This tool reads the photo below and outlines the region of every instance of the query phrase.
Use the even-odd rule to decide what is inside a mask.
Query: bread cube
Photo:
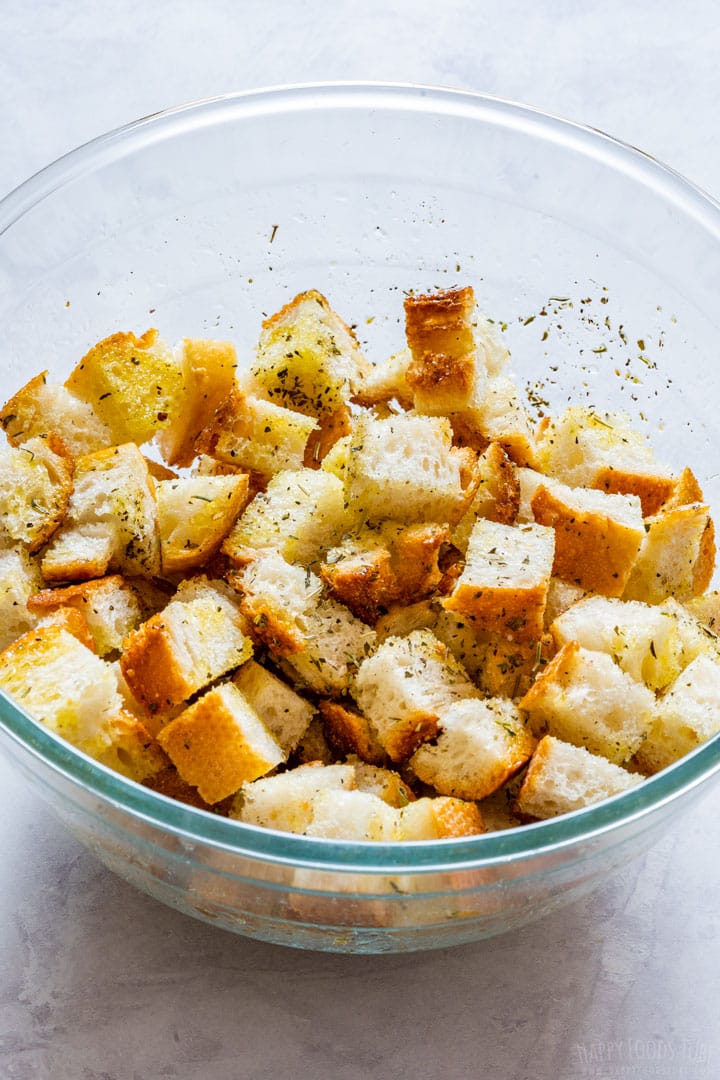
[[[555,529],[555,553],[553,575],[589,591],[615,597],[622,596],[645,534],[638,496],[610,495],[600,491],[574,488],[548,480],[539,486],[530,500],[535,521]]]
[[[389,518],[408,523],[424,522],[455,523],[463,516],[475,493],[479,479],[473,451],[452,448],[449,420],[437,417],[403,414],[384,420],[375,420],[367,415],[359,416],[348,452],[345,474],[346,495],[351,511],[365,522],[378,522]]]
[[[210,804],[216,803],[238,791],[243,783],[253,781],[263,776],[285,760],[285,754],[239,689],[233,683],[224,683],[206,692],[193,704],[162,728],[158,735],[158,741],[186,782],[197,788],[202,798]]]
[[[479,517],[510,525],[516,522],[520,504],[520,489],[516,468],[499,443],[492,442],[478,460],[479,484],[476,494],[466,513],[452,531],[451,541],[465,555],[473,526]]]
[[[48,383],[47,378],[48,372],[44,371],[31,379],[28,383],[13,395],[0,412],[0,422],[11,445],[17,447],[24,441],[54,433],[62,433],[62,442],[74,458],[104,448],[113,442],[109,428],[97,415],[91,405],[77,397],[61,384]]]
[[[225,464],[248,470],[266,479],[283,470],[301,469],[310,437],[318,427],[317,419],[235,388],[208,422],[196,441],[196,449]]]
[[[27,603],[29,599],[42,585],[42,579],[37,562],[30,557],[23,546],[0,550],[0,649],[4,649],[33,626],[36,620],[32,612],[28,610]]]
[[[413,841],[455,838],[480,834],[486,831],[481,812],[475,803],[449,797],[442,796],[431,798],[422,798],[410,803],[400,810],[395,828],[395,839],[399,841]]]
[[[15,448],[0,451],[0,540],[4,546],[12,546],[19,541],[33,554],[49,541],[62,522],[66,514],[73,487],[73,460],[62,441],[53,433],[33,438]]]
[[[354,395],[354,400],[365,407],[395,401],[403,408],[410,409],[413,405],[413,392],[408,382],[407,373],[412,360],[412,352],[406,347],[379,364],[371,363],[363,375],[359,386]]]
[[[440,712],[440,732],[434,743],[420,746],[410,759],[410,766],[419,779],[433,787],[442,794],[469,800],[478,800],[490,795],[526,764],[535,748],[536,740],[527,727],[516,706],[506,698],[459,700]]]
[[[95,650],[101,657],[120,649],[125,637],[138,626],[147,614],[146,605],[135,587],[121,575],[113,575],[64,588],[46,589],[35,593],[28,601],[28,609],[38,618],[55,610],[68,607],[78,610],[85,618],[93,638]]]
[[[720,659],[700,654],[679,676],[659,700],[655,719],[645,740],[637,752],[636,759],[643,772],[654,773],[668,766],[720,732]]]
[[[278,472],[269,482],[266,492],[258,493],[240,516],[223,545],[223,551],[235,564],[244,565],[260,550],[275,550],[288,562],[306,565],[317,562],[322,553],[338,541],[346,527],[343,484],[328,472],[304,469]]]
[[[362,712],[370,720],[379,741],[392,761],[401,761],[410,756],[421,743],[433,738],[437,735],[440,713],[455,701],[481,695],[447,648],[429,630],[418,630],[403,638],[388,638],[373,655],[362,663],[356,677],[352,693]]]
[[[538,819],[546,819],[570,812],[601,801],[635,786],[642,781],[641,777],[581,747],[567,743],[549,735],[541,739],[533,756],[517,799],[517,809],[523,816]]]
[[[372,726],[366,717],[338,702],[326,700],[319,702],[318,708],[322,719],[323,727],[328,743],[337,756],[344,758],[349,755],[355,755],[363,761],[373,765],[382,765],[386,759],[386,754]]]
[[[655,697],[647,688],[627,674],[605,653],[590,651],[572,641],[563,646],[541,673],[520,703],[520,708],[529,713],[532,727],[536,735],[547,733],[574,745],[586,747],[591,753],[600,754],[618,765],[627,761],[640,746],[648,732],[654,716]]]
[[[544,628],[543,618],[549,581],[553,564],[554,536],[552,529],[532,524],[513,527],[480,518],[473,528],[469,540],[465,567],[452,592],[443,602],[446,609],[456,613],[479,630],[502,633],[520,641],[537,640],[542,636]]]
[[[191,465],[195,456],[195,442],[218,409],[231,393],[235,385],[236,354],[235,347],[229,342],[198,339],[184,339],[177,348],[178,360],[182,373],[183,387],[175,410],[171,415],[167,425],[158,433],[158,443],[167,464],[183,467]]]
[[[157,510],[160,535],[162,568],[165,575],[185,572],[202,566],[216,553],[248,500],[248,477],[244,473],[231,476],[186,477],[180,479],[161,481],[156,485]]]
[[[483,451],[491,441],[499,443],[514,463],[524,467],[535,467],[537,458],[534,430],[528,413],[521,400],[519,391],[513,380],[505,376],[497,376],[488,380],[482,400],[478,405],[452,416],[453,427],[458,444]]]
[[[96,759],[102,764],[138,783],[144,783],[154,778],[167,769],[170,763],[168,758],[158,742],[138,718],[127,712],[122,711],[104,725],[109,738],[109,745],[96,754]]]
[[[291,565],[274,553],[261,553],[242,573],[231,576],[232,584],[242,592],[241,608],[249,620],[254,635],[268,647],[274,656],[284,658],[302,682],[318,692],[331,695],[345,691],[363,658],[371,652],[375,641],[375,633],[349,612],[344,606],[323,597],[321,582],[311,571]]]
[[[314,798],[312,819],[304,831],[305,835],[335,839],[363,841],[390,842],[395,839],[397,811],[372,793],[358,790],[330,790],[319,791]]]
[[[313,819],[315,802],[319,794],[328,791],[348,791],[356,788],[353,765],[332,765],[308,764],[277,775],[245,784],[236,799],[230,812],[230,816],[246,823],[280,831],[304,834]]]
[[[63,628],[93,653],[97,652],[94,639],[87,621],[82,612],[73,607],[65,606],[58,606],[37,618],[34,624],[36,630],[51,626]]]
[[[253,660],[248,660],[235,674],[232,680],[257,714],[286,755],[295,750],[306,732],[315,712],[314,707],[277,676]]]
[[[682,602],[702,594],[710,583],[714,571],[715,555],[714,527],[707,504],[695,503],[663,511],[645,522],[645,535],[625,586],[624,599],[658,603],[671,596]]]
[[[246,624],[240,612],[222,590],[206,582],[195,596],[180,593],[163,610],[146,621],[126,638],[120,663],[123,675],[133,694],[144,707],[156,711],[163,711],[182,702],[211,682],[244,663],[252,654],[252,643],[244,632]]]
[[[399,809],[405,807],[416,798],[411,788],[402,779],[398,773],[393,770],[364,762],[355,762],[353,765],[357,789],[365,792],[369,792],[375,795],[390,806]]]
[[[64,522],[45,551],[42,562],[43,575],[50,582],[80,580],[103,576],[108,570],[118,570],[128,574],[152,577],[160,572],[160,540],[153,481],[149,475],[147,463],[135,445],[130,443],[104,449],[76,460],[74,487]]]
[[[483,397],[487,375],[482,362],[477,359],[472,322],[475,309],[474,290],[470,287],[437,292],[433,294],[408,296],[405,300],[406,334],[412,357],[406,376],[416,410],[424,414],[442,416],[465,409]]]

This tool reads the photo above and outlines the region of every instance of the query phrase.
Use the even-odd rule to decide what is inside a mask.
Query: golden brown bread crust
[[[607,466],[598,470],[592,485],[596,489],[612,494],[635,495],[640,498],[643,517],[652,516],[659,512],[662,505],[672,496],[677,484],[675,477],[636,473],[617,468]]]
[[[662,507],[663,512],[693,503],[701,503],[705,502],[702,490],[694,474],[690,468],[686,467],[677,478],[671,495]],[[645,518],[652,515],[644,513]]]
[[[542,638],[544,630],[544,612],[547,593],[547,582],[541,583],[529,588],[479,588],[471,584],[461,582],[455,586],[453,593],[441,602],[447,610],[455,612],[472,625],[477,632],[504,634],[514,642],[535,642]]]
[[[516,522],[520,504],[520,485],[513,462],[499,442],[491,442],[479,462],[481,478],[478,494],[485,490],[493,497],[495,505],[492,514],[486,515],[498,522],[511,525]]]
[[[332,308],[326,298],[318,290],[311,289],[296,296],[275,313],[264,320],[261,325],[263,331],[271,331],[295,319],[298,308],[306,301],[313,301],[321,307],[326,315],[331,317],[338,327],[348,334],[356,348],[360,347],[358,339],[352,327],[348,326]]]
[[[319,468],[323,460],[339,439],[351,433],[352,429],[350,410],[345,406],[330,413],[322,413],[318,418],[318,427],[312,431],[308,440],[305,451],[303,465],[308,468]]]
[[[397,763],[407,760],[422,744],[431,740],[437,736],[440,728],[439,718],[437,714],[421,711],[419,710],[406,716],[391,727],[384,735],[384,746],[388,756],[392,761]]]
[[[66,515],[73,488],[74,460],[60,436],[52,432],[44,436],[39,436],[53,456],[52,460],[44,459],[44,464],[53,488],[52,495],[53,501],[51,507],[46,507],[41,515],[29,525],[27,538],[25,540],[29,553],[34,554],[48,542],[62,523]]]
[[[240,593],[240,609],[248,621],[248,631],[255,640],[270,649],[277,656],[286,657],[302,651],[305,646],[300,634],[290,618],[284,618],[273,603],[266,603],[262,597],[249,597],[243,590],[243,574],[230,571],[226,576],[227,583]],[[249,564],[253,559],[247,559]]]
[[[453,289],[407,297],[404,301],[407,341],[415,361],[422,363],[425,357],[445,354],[449,359],[472,356],[475,346],[471,322],[475,306],[474,289],[469,286],[461,289]]]
[[[162,611],[143,624],[126,639],[120,662],[122,673],[133,694],[141,705],[153,712],[166,710],[185,701],[195,690],[194,684],[186,677],[178,663],[172,640],[167,631]]]
[[[178,478],[178,474],[171,469],[156,461],[144,456],[144,460],[147,466],[149,474],[153,481],[173,480]]]
[[[510,431],[491,437],[483,433],[476,425],[475,421],[460,412],[451,417],[453,432],[453,442],[456,447],[473,449],[478,454],[484,453],[493,442],[498,443],[513,463],[519,467],[537,468],[537,449],[524,433],[519,431]]]
[[[359,618],[370,624],[374,624],[384,607],[389,605],[396,587],[396,581],[391,569],[391,556],[387,548],[349,556],[331,564],[321,563],[319,573],[331,596],[343,603]]]
[[[34,377],[9,399],[0,411],[0,423],[11,446],[16,447],[20,445],[23,439],[24,431],[13,432],[13,422],[27,413],[28,403],[35,400],[39,390],[46,382],[49,373],[47,369]]]
[[[84,582],[72,584],[65,587],[41,590],[30,597],[27,605],[29,610],[40,615],[61,607],[72,607],[82,611],[83,606],[92,602],[95,594],[104,592],[109,588],[122,588],[135,590],[122,575],[114,574]]]
[[[432,807],[438,829],[439,838],[450,838],[468,836],[484,833],[486,830],[480,809],[474,802],[463,800],[448,796],[439,796],[432,799]]]
[[[318,708],[322,718],[324,732],[328,742],[335,754],[342,758],[354,754],[370,765],[384,765],[387,758],[368,720],[359,713],[337,702],[324,700],[319,702]]]
[[[471,395],[475,380],[476,357],[472,353],[462,356],[449,355],[445,353],[423,353],[420,359],[414,356],[407,370],[407,382],[415,394],[432,399],[434,405],[438,410],[453,411],[463,406]]]
[[[87,621],[81,611],[71,606],[57,605],[46,609],[39,625],[46,626],[57,626],[67,631],[81,643],[92,652],[96,652],[95,642]]]
[[[181,407],[178,416],[160,437],[160,444],[168,464],[186,468],[193,463],[196,454],[195,445],[197,439],[216,411],[231,392],[235,384],[236,352],[234,346],[228,342],[198,339],[184,339],[185,372],[185,384]]]
[[[702,536],[698,556],[693,569],[692,590],[694,596],[701,596],[709,587],[714,574],[716,553],[715,530],[713,519],[709,518]]]
[[[488,635],[485,644],[485,655],[482,668],[477,677],[477,682],[481,690],[490,696],[516,698],[526,693],[538,675],[550,661],[556,652],[555,641],[550,633],[545,633],[536,641],[523,642],[509,640],[505,636],[494,634]]]
[[[546,692],[545,684],[561,686],[572,679],[573,671],[580,648],[577,642],[572,641],[566,643],[540,673],[533,684],[519,703],[519,707],[523,710],[529,712],[544,704]]]
[[[107,723],[106,728],[111,738],[111,745],[97,756],[99,761],[130,779],[142,783],[164,771],[171,763],[159,744],[139,719],[126,711],[122,711],[117,716]]]

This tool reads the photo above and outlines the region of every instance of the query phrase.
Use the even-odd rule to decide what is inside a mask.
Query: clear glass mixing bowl
[[[718,507],[720,368],[713,360],[718,338],[720,278],[720,207],[691,184],[645,155],[597,132],[512,104],[460,92],[404,86],[342,85],[275,89],[204,102],[153,116],[88,144],[42,171],[0,203],[0,311],[4,397],[45,366],[61,377],[92,342],[116,330],[157,326],[166,337],[211,336],[235,340],[241,357],[250,357],[261,319],[303,288],[317,287],[358,330],[370,356],[383,357],[402,345],[402,291],[472,282],[484,311],[506,324],[515,373],[540,408],[576,401],[624,408],[649,427],[661,457],[673,466],[692,465],[712,503]],[[233,931],[299,947],[356,952],[414,950],[465,942],[517,927],[588,891],[649,845],[720,769],[718,738],[637,789],[590,809],[555,820],[473,839],[393,846],[326,841],[259,830],[183,806],[112,774],[56,738],[6,700],[0,701],[0,740],[6,753],[78,838],[122,877],[174,907]]]

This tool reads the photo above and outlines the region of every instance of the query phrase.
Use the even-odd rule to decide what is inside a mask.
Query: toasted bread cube
[[[492,442],[499,443],[514,463],[523,467],[536,467],[537,454],[534,431],[529,415],[521,401],[518,389],[513,381],[505,376],[497,376],[489,379],[481,402],[452,417],[453,427],[458,443],[482,451]]]
[[[313,706],[278,677],[253,660],[249,660],[237,671],[232,680],[242,693],[286,755],[295,750],[303,737],[315,713]]]
[[[369,792],[375,795],[388,805],[397,809],[405,807],[410,802],[415,800],[415,796],[411,789],[394,770],[364,762],[354,763],[356,785],[358,790]]]
[[[549,582],[553,565],[554,537],[552,529],[532,524],[513,527],[479,518],[470,534],[465,567],[450,596],[443,602],[446,609],[457,613],[479,630],[506,634],[519,641],[537,640],[542,636],[544,627],[543,618]]]
[[[127,712],[122,711],[106,724],[106,728],[110,741],[109,745],[97,754],[97,760],[117,772],[139,783],[144,783],[154,778],[167,769],[170,763],[167,756],[158,742],[138,718]]]
[[[555,555],[552,574],[586,590],[614,597],[622,596],[645,534],[638,496],[609,495],[599,491],[574,488],[548,480],[537,488],[530,502],[536,522],[555,529]]]
[[[567,743],[548,735],[541,739],[533,756],[517,800],[517,809],[524,816],[539,819],[555,817],[601,801],[637,785],[643,778],[581,747]]]
[[[701,654],[693,660],[659,700],[655,720],[646,739],[640,747],[636,756],[640,768],[647,773],[654,773],[668,766],[720,732],[720,659]]]
[[[577,746],[584,746],[592,753],[604,755],[609,761],[621,764],[632,756],[645,738],[653,719],[656,698],[646,687],[621,670],[607,654],[584,649],[574,641],[564,645],[543,671],[520,703],[520,708],[529,713],[533,729],[538,736],[544,732]]]
[[[49,626],[30,631],[0,654],[0,687],[13,697],[19,706],[44,725],[87,753],[96,756],[111,742],[105,725],[122,711],[122,700],[119,694],[113,669],[61,626]]]
[[[510,641],[505,635],[491,634],[479,635],[484,644],[483,664],[475,676],[476,683],[482,691],[492,697],[504,697],[515,699],[523,696],[529,689],[540,671],[549,663],[556,651],[552,636],[545,632],[537,641]]]
[[[383,420],[375,420],[366,415],[359,417],[349,449],[345,473],[346,493],[351,510],[368,523],[389,519],[411,523],[422,521],[454,524],[463,516],[475,493],[479,479],[473,451],[452,448],[449,420],[438,417],[404,414]]]
[[[672,474],[657,463],[648,440],[632,426],[629,415],[616,412],[597,412],[594,408],[572,406],[559,416],[546,419],[541,426],[538,437],[540,467],[544,472],[572,487],[591,487],[610,493],[634,495],[640,498],[644,517],[657,513],[661,505],[672,494],[676,481]]]
[[[233,562],[243,566],[260,550],[276,550],[286,561],[306,566],[316,562],[323,552],[340,538],[346,526],[343,485],[336,477],[326,472],[303,468],[298,470],[278,472],[271,480],[266,491],[257,494],[240,517],[223,545],[223,550]]]
[[[392,761],[401,761],[410,756],[421,743],[433,738],[437,734],[441,712],[454,701],[479,696],[479,692],[447,648],[429,630],[418,630],[403,638],[388,638],[373,655],[363,662],[357,675],[352,693],[360,708],[370,721],[381,744]]]
[[[251,370],[253,389],[268,400],[306,415],[316,417],[343,409],[351,395],[359,390],[368,367],[353,333],[330,307],[326,299],[318,292],[312,290],[297,296],[274,315],[264,321],[257,351],[257,359]]]
[[[43,584],[38,564],[28,554],[25,548],[19,546],[0,551],[0,649],[4,649],[33,626],[36,620],[35,616],[27,607],[28,600]]]
[[[490,698],[483,700],[466,700],[456,702],[440,713],[440,732],[434,744],[420,746],[410,760],[410,766],[420,780],[430,785],[442,794],[469,800],[478,800],[490,795],[525,765],[537,744],[515,705],[505,698]]]
[[[238,791],[243,783],[251,782],[263,776],[285,760],[285,755],[240,690],[231,683],[225,683],[208,691],[159,732],[158,741],[186,782],[197,788],[202,798],[210,804],[216,803]]]
[[[331,451],[336,444],[352,432],[352,415],[348,406],[342,406],[334,411],[321,414],[318,419],[317,426],[311,433],[304,454],[303,462],[306,467],[315,469],[320,468],[323,460]]]
[[[76,461],[73,491],[63,524],[47,548],[42,561],[43,574],[48,581],[84,580],[104,575],[107,570],[119,570],[131,575],[152,577],[160,572],[160,539],[153,483],[146,462],[135,445],[128,443],[84,456]]]
[[[184,701],[191,695],[244,662],[252,655],[252,643],[244,632],[245,622],[239,610],[220,589],[206,583],[195,596],[179,593],[180,598],[172,600],[163,610],[145,622],[127,637],[121,659],[122,673],[133,694],[144,707],[162,711]]]
[[[87,621],[98,654],[104,656],[121,648],[124,638],[140,624],[147,614],[146,605],[135,587],[120,575],[114,575],[62,588],[41,590],[28,600],[28,609],[38,617],[62,607],[71,607],[81,612]]]
[[[266,479],[280,471],[302,468],[309,439],[318,426],[316,419],[236,388],[232,392],[209,421],[195,443],[198,450],[226,464],[251,471]]]
[[[433,798],[422,798],[410,803],[400,810],[394,838],[399,841],[428,840],[454,838],[481,834],[486,831],[481,812],[475,803],[451,797],[442,796]]]
[[[65,606],[59,606],[40,616],[35,623],[35,628],[39,630],[47,626],[61,627],[73,636],[93,653],[97,652],[94,640],[89,625],[82,612],[73,607]]]
[[[232,476],[189,477],[159,482],[156,486],[156,494],[161,545],[161,560],[164,573],[169,574],[185,572],[200,567],[217,552],[248,499],[248,477],[244,473]]]
[[[413,404],[413,392],[408,382],[408,369],[412,361],[412,352],[405,347],[381,363],[371,363],[367,371],[363,376],[359,387],[354,396],[354,400],[365,407],[394,401],[402,408],[410,409]]]
[[[110,445],[113,440],[109,429],[100,419],[89,404],[72,394],[61,384],[47,383],[48,372],[44,371],[32,379],[9,400],[0,412],[0,422],[11,445],[17,447],[24,441],[53,433],[62,433],[62,441],[71,455],[77,457]]]
[[[348,791],[356,788],[353,765],[331,765],[307,764],[277,775],[246,784],[240,791],[230,812],[230,816],[249,824],[294,833],[305,833],[313,818],[315,802],[319,794],[328,791]]]
[[[625,586],[624,598],[654,603],[658,603],[670,596],[681,602],[702,594],[710,583],[714,571],[715,555],[714,527],[708,506],[702,502],[663,511],[645,522],[645,534],[637,557]]]
[[[363,761],[372,765],[381,765],[386,761],[386,755],[369,720],[361,714],[338,702],[326,700],[320,702],[318,707],[322,718],[324,732],[329,745],[339,757],[344,758],[349,755],[355,755]]]
[[[232,577],[232,582],[242,593],[241,608],[250,621],[252,631],[276,656],[285,658],[296,674],[305,684],[320,693],[335,694],[347,690],[353,673],[374,646],[375,633],[337,602],[323,598],[321,582],[311,571],[290,565],[275,553],[262,553],[242,573]]]
[[[216,411],[231,393],[235,385],[236,351],[232,343],[199,339],[184,339],[178,347],[178,361],[182,370],[183,387],[174,412],[170,416],[168,425],[159,432],[158,443],[167,464],[183,467],[191,465],[195,456],[195,442]]]
[[[66,389],[88,403],[110,432],[114,443],[134,442],[139,445],[149,440],[170,423],[170,419],[178,413],[183,392],[183,369],[179,358],[159,337],[157,330],[151,329],[138,338],[132,333],[117,333],[97,343],[83,358],[65,382]]]
[[[313,800],[313,816],[305,831],[305,835],[335,839],[388,842],[395,839],[397,811],[371,792],[356,790],[327,790],[319,792]]]
[[[52,537],[65,517],[73,488],[73,460],[62,441],[53,433],[33,438],[17,447],[0,452],[0,538],[5,546],[13,546],[15,542],[22,542],[31,554],[37,552]]]
[[[703,595],[694,597],[684,602],[684,606],[691,615],[702,625],[717,635],[720,631],[720,590],[713,590]]]
[[[477,356],[472,322],[475,309],[474,290],[470,287],[407,297],[404,302],[407,340],[412,354],[412,361],[407,370],[407,381],[413,393],[414,406],[420,413],[442,416],[465,409],[483,398],[487,376],[484,366]]]
[[[451,538],[453,544],[464,554],[467,550],[470,534],[477,518],[483,518],[510,525],[516,522],[520,504],[520,489],[516,468],[499,443],[492,442],[478,460],[478,468],[480,479],[477,492],[467,512],[453,530]]]
[[[357,616],[370,623],[374,623],[382,611],[395,603],[410,604],[431,595],[444,578],[438,563],[441,547],[450,539],[448,527],[434,524],[404,526],[389,522],[384,522],[376,528],[364,528],[344,539],[341,546],[330,548],[320,569],[320,576],[333,596],[348,606]]]

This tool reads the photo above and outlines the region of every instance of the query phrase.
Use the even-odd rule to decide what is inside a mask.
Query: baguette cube
[[[646,737],[654,716],[655,697],[646,687],[621,670],[607,654],[584,649],[574,641],[564,645],[543,671],[520,703],[520,708],[529,713],[533,729],[538,736],[546,732],[573,745],[586,747],[591,753],[600,754],[616,764],[621,764],[632,756]]]
[[[420,744],[435,737],[439,727],[440,714],[453,702],[467,698],[478,698],[480,694],[448,649],[428,630],[418,630],[403,638],[388,638],[377,650],[375,654],[363,662],[357,675],[352,693],[362,712],[370,720],[379,741],[392,761],[401,761],[409,757]]]
[[[350,791],[356,788],[354,769],[352,765],[321,765],[316,763],[300,766],[284,773],[244,785],[231,808],[230,816],[246,823],[280,831],[304,834],[313,820],[315,801],[321,793],[329,791]]]
[[[257,714],[286,755],[294,751],[305,734],[315,713],[313,706],[277,676],[253,660],[249,660],[237,671],[232,680]]]
[[[49,581],[83,580],[104,575],[109,568],[130,574],[151,577],[160,572],[160,538],[153,482],[145,460],[135,445],[130,443],[109,448],[77,459],[73,490],[65,520],[45,551],[42,562],[43,575]]]
[[[670,596],[682,602],[702,594],[710,583],[714,571],[715,555],[714,527],[708,506],[703,503],[695,503],[663,511],[645,522],[645,534],[637,557],[625,586],[624,599],[642,600],[649,603],[658,603]]]
[[[41,436],[47,436],[53,432],[62,434],[62,441],[71,455],[77,457],[96,451],[111,444],[113,440],[109,428],[97,415],[91,405],[77,397],[61,384],[47,383],[48,372],[44,371],[33,378],[10,399],[0,412],[0,422],[11,445],[17,448],[22,442]]]
[[[451,594],[443,603],[447,610],[457,613],[479,630],[502,633],[520,641],[538,640],[543,635],[546,598],[552,569],[555,537],[552,529],[539,525],[529,524],[513,527],[480,518],[473,528],[469,540],[465,567]]]
[[[420,746],[410,759],[410,766],[419,779],[433,787],[442,794],[468,800],[478,800],[489,796],[525,765],[535,748],[536,741],[516,706],[506,698],[491,698],[483,700],[465,700],[456,702],[440,713],[440,732],[434,744]]]
[[[165,574],[183,573],[201,566],[216,554],[248,500],[248,477],[244,473],[231,476],[186,477],[180,479],[161,481],[156,485],[156,494],[161,547],[162,568]]]
[[[159,338],[157,330],[151,329],[138,338],[132,333],[117,333],[97,343],[83,358],[65,382],[66,388],[77,397],[88,403],[110,432],[114,443],[134,442],[140,445],[159,433],[180,410],[183,390],[183,371],[180,357]]]
[[[228,465],[248,470],[267,480],[281,470],[301,469],[310,437],[318,426],[316,419],[236,388],[232,392],[209,421],[196,442],[196,449]]]
[[[499,443],[492,442],[478,460],[479,482],[477,492],[467,512],[453,530],[451,538],[453,545],[465,555],[472,529],[478,517],[510,525],[516,522],[520,505],[520,485],[517,476],[517,470]]]
[[[412,361],[412,353],[407,347],[392,355],[382,363],[371,363],[362,378],[359,387],[354,396],[356,402],[367,407],[388,402],[396,401],[403,408],[410,409],[413,404],[413,392],[408,382],[408,369]]]
[[[0,540],[4,546],[13,546],[18,542],[23,543],[31,554],[36,552],[49,541],[65,518],[73,488],[73,460],[62,441],[53,433],[33,438],[17,447],[0,452]]]
[[[235,564],[244,565],[260,550],[275,550],[289,563],[312,564],[341,537],[346,525],[343,484],[334,476],[326,472],[303,468],[293,471],[278,472],[270,481],[266,491],[257,494],[238,520],[223,545],[223,551]]]
[[[210,804],[216,803],[238,791],[244,783],[253,781],[266,774],[286,759],[285,754],[240,690],[233,683],[225,683],[210,690],[159,731],[158,741],[186,782],[197,788],[202,798]]]
[[[491,441],[499,443],[514,463],[519,466],[532,468],[536,466],[537,454],[534,431],[529,415],[521,401],[519,391],[513,380],[505,376],[497,376],[489,379],[481,402],[452,417],[454,431],[458,443],[483,451]]]
[[[616,597],[622,596],[645,534],[640,501],[637,496],[611,495],[599,491],[574,488],[548,480],[537,488],[531,500],[532,511],[536,521],[555,529],[555,555],[553,574],[588,591]]]
[[[636,756],[639,765],[643,772],[654,773],[668,766],[720,732],[720,659],[701,655],[694,659],[659,700],[656,717],[647,738],[640,747]]]
[[[482,814],[476,804],[452,797],[441,796],[432,798],[422,798],[410,803],[399,811],[394,838],[398,841],[415,841],[456,838],[481,834],[486,831]]]
[[[574,811],[611,797],[635,786],[642,781],[642,777],[632,773],[585,749],[549,735],[541,739],[533,756],[517,799],[516,808],[523,816],[538,819],[546,819]]]
[[[42,586],[42,578],[37,564],[28,554],[23,546],[0,550],[0,649],[4,649],[35,624],[36,617],[27,607],[28,600]]]
[[[419,413],[442,416],[465,409],[483,398],[487,376],[482,360],[477,357],[472,323],[475,310],[475,297],[472,287],[437,292],[433,294],[408,296],[404,301],[407,340],[412,354],[412,361],[407,370],[407,381],[413,393],[414,406]]]
[[[344,758],[350,755],[355,755],[363,761],[371,765],[382,765],[386,759],[386,755],[369,720],[361,714],[338,702],[326,700],[320,702],[318,707],[322,720],[324,732],[329,745],[338,757]]]
[[[194,462],[196,441],[217,410],[231,393],[235,385],[236,351],[232,343],[199,339],[184,339],[177,348],[178,360],[182,371],[183,387],[176,407],[167,424],[158,434],[158,442],[165,461],[171,465],[187,468]]]
[[[180,598],[172,600],[163,610],[146,621],[126,638],[120,663],[123,676],[136,699],[147,709],[163,711],[182,702],[211,682],[244,663],[252,654],[252,643],[244,632],[246,624],[239,610],[223,591],[208,582],[198,587],[197,595],[179,593]]]
[[[95,649],[101,657],[120,649],[125,637],[138,626],[146,616],[146,605],[135,587],[120,575],[113,575],[107,577],[69,586],[65,588],[47,589],[36,593],[28,600],[28,608],[37,618],[62,608],[72,608],[82,613],[91,633]]]

